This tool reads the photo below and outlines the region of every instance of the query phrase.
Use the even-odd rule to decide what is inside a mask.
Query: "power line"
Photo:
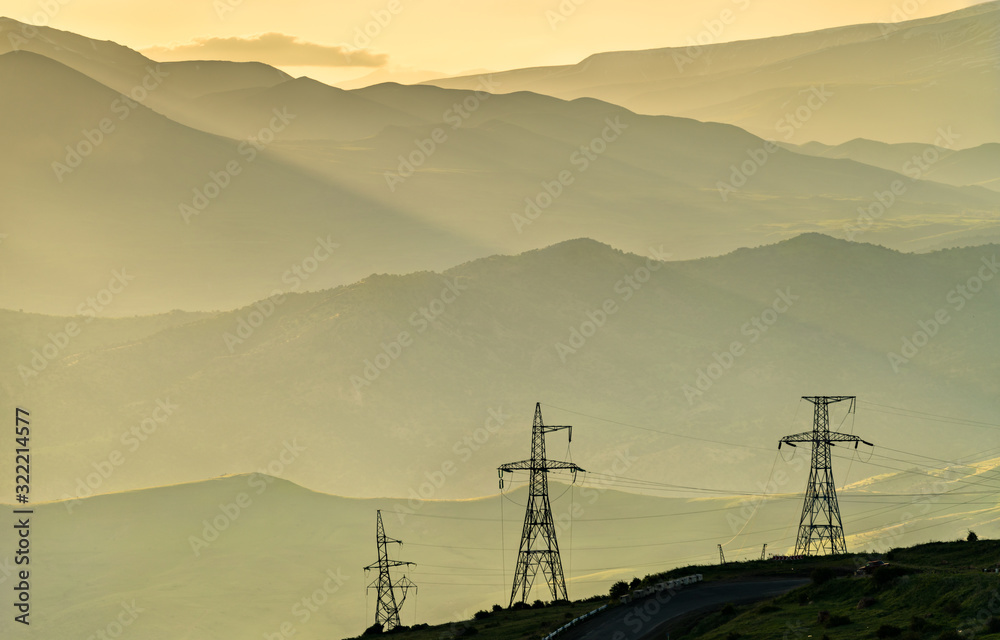
[[[1000,429],[1000,424],[942,415],[876,403],[869,401],[861,401],[862,404],[880,407],[903,413],[891,414],[903,417],[912,417],[908,414],[924,417],[929,420],[939,422],[947,422],[969,426],[977,426],[987,428]],[[879,411],[875,409],[870,410],[882,413],[890,413],[886,411]]]
[[[639,426],[586,414],[579,412],[555,406],[547,403],[546,406],[565,412],[630,428],[686,439],[705,442],[727,446],[731,446],[771,451],[770,448],[753,445],[734,443],[693,436],[686,434]]]

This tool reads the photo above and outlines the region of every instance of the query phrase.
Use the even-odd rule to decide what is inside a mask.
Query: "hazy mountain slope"
[[[584,99],[566,103],[527,93],[491,97],[458,128],[446,125],[386,129],[372,138],[351,143],[302,142],[277,144],[272,148],[290,162],[348,182],[388,202],[403,202],[422,218],[449,228],[471,222],[466,233],[508,251],[520,251],[582,235],[598,238],[631,251],[643,252],[650,241],[666,243],[676,259],[722,253],[748,243],[773,241],[805,231],[822,230],[840,235],[853,225],[864,238],[908,250],[964,233],[982,234],[995,224],[996,197],[979,189],[956,191],[845,161],[812,159],[781,150],[768,154],[764,142],[734,127],[666,117],[639,116],[602,102]],[[416,99],[404,99],[413,88],[384,86],[365,94],[386,104],[406,105],[418,117],[438,117],[470,94],[427,89]],[[883,194],[899,179],[900,194],[887,210],[881,210],[875,194]],[[858,217],[870,209],[878,215],[859,224]],[[430,142],[435,135],[447,137],[441,144]],[[606,133],[614,140],[608,144],[600,137]],[[428,159],[421,148],[433,151]]]
[[[112,313],[231,308],[292,285],[312,290],[350,282],[373,272],[437,269],[497,251],[518,252],[580,236],[594,237],[636,253],[662,242],[675,259],[698,257],[819,230],[910,250],[964,242],[996,232],[1000,197],[981,188],[955,188],[845,160],[817,158],[765,146],[764,141],[734,126],[659,116],[641,116],[595,99],[562,100],[525,91],[506,95],[386,84],[349,93],[305,79],[219,92],[185,103],[230,135],[254,137],[244,143],[206,134],[125,102],[114,91],[30,51],[0,56],[7,86],[18,88],[4,107],[3,133],[11,143],[1,161],[13,186],[6,196],[12,222],[0,259],[10,263],[1,306],[66,314],[105,283],[112,267],[138,269],[144,286],[116,299]],[[314,252],[318,236],[342,246],[306,281],[282,277]],[[880,202],[895,184],[898,190],[887,210]],[[112,132],[104,136],[97,128],[104,120]],[[67,270],[74,260],[88,268]]]
[[[426,123],[426,120],[412,117],[392,106],[386,106],[366,99],[358,93],[332,87],[303,76],[271,87],[209,94],[198,99],[195,104],[212,123],[211,128],[214,132],[242,139],[255,135],[269,121],[276,107],[296,115],[296,127],[277,133],[279,139],[306,139],[353,140],[370,137],[390,125],[403,126]]]
[[[506,605],[523,513],[524,488],[508,493],[501,513],[499,496],[457,502],[437,501],[408,503],[405,499],[356,500],[315,493],[266,475],[239,475],[195,483],[108,495],[74,502],[35,505],[32,534],[33,568],[34,612],[29,637],[39,640],[55,640],[108,629],[109,621],[133,619],[124,632],[152,640],[176,638],[178,620],[184,620],[185,637],[194,640],[279,634],[283,623],[302,639],[354,637],[372,622],[374,599],[366,596],[366,586],[376,576],[361,569],[377,559],[374,538],[376,509],[382,509],[386,534],[405,543],[390,550],[391,557],[418,563],[405,572],[419,586],[402,607],[403,623],[460,621],[495,603]],[[756,557],[765,541],[770,552],[782,554],[795,534],[800,496],[778,496],[761,504],[743,535],[733,538],[737,526],[754,508],[734,498],[689,500],[631,495],[552,483],[553,507],[570,595],[575,599],[606,592],[613,582],[694,563],[714,563],[716,542],[725,543],[728,559]],[[991,531],[996,502],[978,499],[974,505],[915,505],[859,491],[840,492],[850,551],[881,550],[929,539],[953,539],[972,527],[984,537]],[[11,616],[0,621],[4,636],[14,633]],[[531,596],[548,599],[540,583]],[[0,570],[0,584],[14,579]],[[908,511],[903,528],[893,528]],[[8,531],[0,539],[10,543]]]
[[[401,212],[391,203],[375,203],[348,184],[318,179],[288,166],[254,146],[184,127],[140,105],[126,102],[112,90],[52,60],[26,51],[0,56],[0,81],[15,97],[0,104],[2,136],[6,142],[0,161],[6,180],[2,286],[4,307],[73,313],[81,302],[108,286],[113,270],[123,270],[135,280],[107,308],[114,313],[160,311],[172,308],[216,309],[235,306],[276,290],[302,287],[303,277],[283,278],[285,272],[309,258],[309,273],[300,272],[313,288],[344,283],[380,269],[412,269],[415,264],[448,265],[486,252],[466,240],[449,238],[453,231],[433,228]],[[341,245],[334,250],[320,250],[317,239]],[[316,264],[317,250],[325,258],[320,269]]]
[[[0,17],[0,55],[13,51],[27,51],[48,57],[82,73],[125,95],[131,95],[151,69],[159,68],[163,74],[162,84],[138,100],[157,110],[170,111],[179,107],[182,100],[214,92],[253,87],[267,87],[289,80],[290,76],[271,66],[256,62],[242,63],[226,61],[190,61],[159,63],[129,48],[110,41],[99,41],[77,34],[48,27],[28,25],[9,18]]]
[[[31,357],[31,318],[13,319],[6,333],[16,348],[0,369],[11,401],[40,411],[54,438],[39,450],[39,472],[52,480],[45,497],[75,495],[94,464],[126,444],[126,431],[153,415],[163,417],[150,441],[129,454],[126,465],[98,485],[103,492],[259,469],[290,437],[309,449],[285,476],[315,489],[360,496],[404,494],[451,460],[456,466],[453,481],[435,497],[473,496],[499,463],[527,456],[528,427],[535,400],[544,403],[549,422],[576,424],[572,458],[588,469],[608,469],[623,446],[637,456],[628,476],[675,483],[702,474],[707,461],[720,465],[712,486],[741,486],[767,475],[780,436],[809,428],[811,414],[801,395],[855,394],[866,401],[989,422],[994,418],[1000,374],[994,327],[1000,320],[995,277],[957,308],[955,288],[980,274],[997,253],[996,245],[913,256],[810,234],[791,241],[711,259],[666,264],[644,276],[647,260],[583,239],[520,255],[474,261],[438,275],[374,276],[350,286],[216,314],[132,342],[56,360],[38,375],[21,379],[19,366]],[[981,450],[982,429],[958,426],[946,442],[939,440],[940,424],[874,412],[861,405],[856,431],[878,445],[946,458]],[[943,308],[948,323],[905,364],[888,359]],[[707,443],[620,426],[596,418],[715,440]],[[392,474],[371,474],[373,440],[382,443],[377,456]],[[856,465],[851,480],[883,470]],[[176,408],[165,418],[155,409],[166,401]],[[550,450],[562,456],[566,442],[559,438]],[[505,416],[503,426],[488,421],[492,412]],[[838,406],[837,425],[846,418]]]
[[[568,98],[588,96],[615,102],[640,113],[678,115],[735,124],[762,137],[798,141],[816,140],[833,145],[859,137],[894,143],[916,142],[935,143],[939,128],[952,126],[959,135],[958,149],[1000,140],[996,114],[1000,107],[1000,78],[997,73],[998,52],[995,46],[1000,18],[1000,5],[993,1],[946,15],[888,25],[860,25],[765,39],[631,52],[612,52],[593,55],[575,65],[515,70],[493,75],[504,92],[527,90]],[[479,80],[472,76],[428,81],[443,87],[470,88]],[[818,86],[828,93],[822,101],[810,96]]]
[[[935,146],[913,143],[892,145],[870,140],[856,139],[834,147],[815,142],[799,145],[784,145],[790,149],[800,153],[831,158],[846,158],[885,169],[957,186],[975,185],[1000,191],[1000,143],[985,144],[971,149],[954,150]]]

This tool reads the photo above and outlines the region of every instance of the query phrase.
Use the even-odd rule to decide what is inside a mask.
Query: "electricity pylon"
[[[847,550],[833,476],[830,447],[839,442],[853,442],[856,449],[859,443],[873,446],[857,436],[830,431],[828,404],[850,400],[849,413],[855,410],[856,396],[802,397],[814,404],[813,431],[782,437],[778,445],[787,444],[794,447],[798,443],[812,443],[811,466],[795,548],[795,555],[820,555],[826,550],[828,554],[845,554]]]
[[[366,572],[374,568],[379,569],[379,575],[367,588],[376,588],[378,596],[375,614],[375,624],[383,624],[383,630],[388,631],[400,625],[399,611],[402,607],[409,589],[416,590],[417,586],[404,575],[394,584],[391,579],[390,568],[411,565],[416,563],[388,559],[387,544],[392,543],[403,545],[401,541],[388,538],[385,533],[380,510],[377,510],[377,528],[376,533],[378,553],[378,561],[364,568]],[[396,601],[395,589],[400,589],[402,596],[399,601]]]
[[[720,565],[722,565],[726,564],[726,562],[723,549],[722,544],[717,544],[718,548],[720,557]]]
[[[572,426],[543,426],[540,404],[536,403],[532,432],[531,459],[505,464],[498,467],[502,489],[503,473],[524,470],[529,471],[529,493],[516,567],[512,587],[510,606],[517,600],[526,602],[536,575],[541,569],[554,601],[568,598],[548,492],[548,472],[552,470],[569,470],[575,473],[585,471],[574,463],[549,460],[545,458],[545,434],[568,428],[571,443]]]

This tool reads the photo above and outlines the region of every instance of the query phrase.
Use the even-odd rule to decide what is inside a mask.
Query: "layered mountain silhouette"
[[[902,173],[906,175],[959,186],[976,185],[996,191],[1000,189],[1000,143],[988,143],[969,149],[956,150],[938,146],[913,143],[892,145],[870,140],[857,139],[835,146],[830,146],[815,142],[793,146],[794,151],[829,158],[846,158],[867,164]]]
[[[674,258],[695,258],[816,231],[913,250],[972,244],[996,234],[1000,196],[991,189],[991,146],[946,156],[929,172],[913,175],[901,154],[816,154],[815,148],[777,147],[735,126],[672,117],[639,115],[617,105],[588,98],[566,100],[530,92],[501,93],[513,88],[496,77],[479,78],[469,90],[387,84],[345,91],[257,64],[216,62],[156,63],[126,48],[40,27],[36,35],[0,58],[0,79],[10,90],[0,109],[0,132],[6,140],[0,162],[11,188],[5,193],[0,306],[65,315],[105,287],[113,269],[127,269],[137,280],[104,311],[115,315],[234,308],[278,291],[316,290],[353,282],[372,273],[436,270],[496,252],[518,253],[583,235],[639,254],[662,243]],[[285,280],[284,273],[310,259],[320,238],[338,247],[307,279]],[[5,19],[4,34],[21,33],[25,26]]]
[[[648,50],[598,53],[574,65],[527,68],[494,74],[505,92],[530,90],[570,99],[586,96],[614,102],[640,113],[682,116],[735,124],[759,136],[800,143],[811,139],[834,145],[860,137],[892,143],[935,143],[939,128],[952,126],[961,136],[956,148],[967,148],[999,140],[1000,85],[997,72],[1000,56],[995,45],[1000,27],[1000,3],[990,2],[930,18],[900,21],[900,15],[886,16],[887,23],[858,25],[748,41],[726,42],[726,24],[715,18],[699,33],[692,33],[687,46]],[[426,81],[442,87],[470,88],[477,80],[474,76]],[[827,98],[821,105],[809,98],[817,87],[823,87]],[[728,23],[739,20],[739,9],[731,9]]]
[[[710,482],[732,487],[757,482],[773,461],[778,437],[810,428],[812,415],[800,395],[855,394],[866,402],[990,422],[998,389],[996,244],[917,255],[810,234],[788,241],[711,259],[661,262],[581,238],[517,256],[494,256],[438,272],[374,276],[333,290],[281,295],[228,312],[98,320],[4,311],[3,383],[6,394],[24,406],[43,407],[50,439],[38,442],[38,472],[49,481],[39,490],[48,499],[172,483],[262,469],[290,437],[308,448],[286,477],[316,490],[361,497],[405,494],[450,460],[459,466],[439,497],[477,497],[494,484],[497,465],[526,457],[532,408],[541,400],[547,421],[574,425],[573,455],[586,469],[608,468],[622,446],[640,453],[629,476],[667,482],[704,475],[705,464],[717,465]],[[942,443],[938,421],[915,422],[864,403],[855,416],[835,414],[876,445],[956,457],[980,446],[982,429],[962,428]],[[121,449],[127,461],[94,489],[80,484],[112,450]],[[132,431],[144,424],[156,446],[141,446]],[[848,483],[881,470],[855,464]],[[373,462],[392,473],[372,473]],[[78,335],[65,338],[73,321]]]

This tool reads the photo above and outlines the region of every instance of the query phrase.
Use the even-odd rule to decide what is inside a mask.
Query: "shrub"
[[[503,611],[503,607],[499,604],[494,604],[492,607],[492,613],[495,613]]]
[[[377,622],[363,632],[362,636],[381,634],[383,630],[383,625]]]
[[[907,569],[894,565],[880,566],[875,570],[872,577],[876,588],[883,588],[891,583],[898,578],[906,575],[910,573]]]
[[[736,612],[735,606],[731,603],[727,603],[721,610],[721,614],[726,617],[734,615]]]
[[[889,624],[883,624],[876,630],[876,637],[882,639],[896,637],[902,634],[903,629],[899,627]]]
[[[814,584],[821,585],[833,579],[835,575],[832,569],[825,567],[820,567],[815,569],[811,572],[810,577]]]
[[[531,608],[534,609],[542,608],[546,605],[545,604],[542,600],[538,599],[537,599],[532,603]]]
[[[849,616],[843,615],[831,615],[829,619],[826,624],[827,627],[830,628],[851,624],[851,620]]]
[[[969,542],[975,542],[979,539],[978,538],[977,534],[973,531],[969,529],[968,535],[966,539]]]
[[[619,580],[612,585],[609,591],[609,596],[613,598],[622,596],[629,592],[629,585],[625,582],[623,580]]]
[[[474,619],[478,620],[482,620],[487,618],[491,615],[489,611],[483,610],[479,610],[474,615]]]
[[[958,615],[961,611],[961,606],[957,600],[953,599],[948,599],[940,605],[942,610],[947,613],[951,615]]]
[[[931,626],[926,619],[920,616],[912,616],[909,627],[911,630],[919,632],[927,629]]]

